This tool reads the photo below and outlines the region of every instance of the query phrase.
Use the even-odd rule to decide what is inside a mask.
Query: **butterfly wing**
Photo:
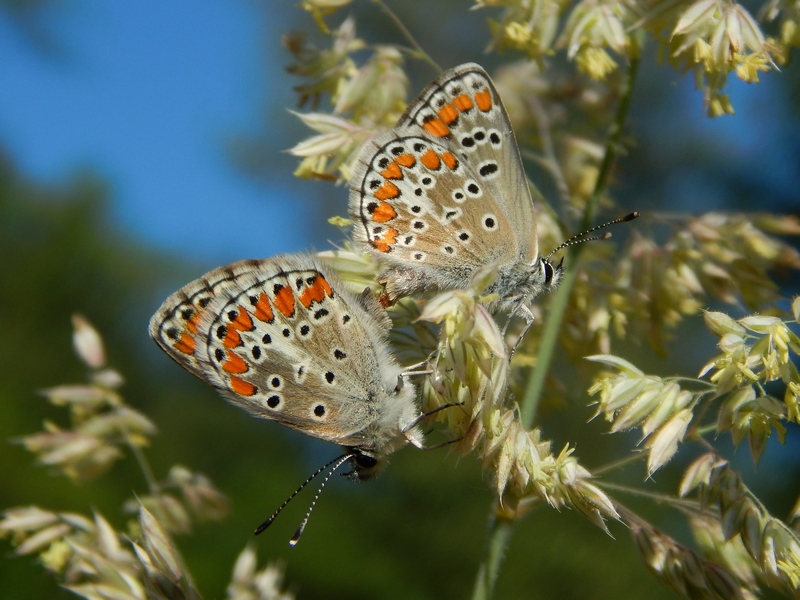
[[[386,411],[387,390],[394,390],[400,370],[389,355],[384,337],[388,327],[371,308],[348,294],[309,256],[284,256],[271,259],[243,261],[213,270],[169,297],[150,321],[150,334],[173,359],[195,375],[218,389],[229,401],[257,415],[274,420],[312,436],[346,446],[370,446],[371,430],[378,426],[375,415]],[[413,391],[397,400],[413,408]]]
[[[480,65],[468,62],[446,72],[426,87],[409,106],[397,125],[418,125],[435,138],[448,140],[449,145],[468,158],[468,164],[477,167],[479,176],[488,171],[489,175],[484,177],[484,183],[489,189],[492,199],[502,206],[511,221],[519,224],[522,235],[516,241],[525,255],[535,259],[537,252],[537,242],[535,234],[533,204],[515,136],[507,113],[500,97],[490,77]],[[492,139],[492,133],[498,133],[500,140]]]
[[[511,125],[496,89],[485,71],[478,65],[466,64],[446,72],[431,84],[412,102],[394,130],[376,138],[363,150],[351,183],[350,212],[356,222],[356,238],[373,249],[393,268],[391,277],[407,278],[407,287],[455,287],[464,285],[476,267],[493,262],[532,264],[538,253],[532,202]]]

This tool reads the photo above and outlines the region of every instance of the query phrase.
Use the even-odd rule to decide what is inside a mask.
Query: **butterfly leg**
[[[399,374],[397,380],[397,385],[394,392],[397,392],[403,388],[405,384],[405,379],[409,377],[415,376],[428,375],[432,374],[436,371],[430,370],[426,370],[422,371],[407,371]]]
[[[512,358],[534,321],[534,316],[530,309],[527,305],[520,303],[517,309],[514,310],[509,317],[509,322],[516,312],[523,313],[519,316],[525,317],[526,323],[523,329],[517,338],[509,354],[509,361]]]
[[[462,437],[455,438],[438,443],[431,446],[425,446],[419,448],[425,450],[433,450],[441,448],[449,445],[455,443],[459,442],[463,439],[463,435]]]
[[[410,431],[420,423],[423,419],[440,411],[445,409],[463,405],[465,403],[462,402],[458,403],[449,403],[438,407],[432,410],[420,414],[412,421],[404,427],[402,433],[405,434]],[[461,438],[451,440],[432,446],[426,446],[412,436],[406,436],[410,443],[419,449],[428,450],[438,448],[448,444],[460,441]]]

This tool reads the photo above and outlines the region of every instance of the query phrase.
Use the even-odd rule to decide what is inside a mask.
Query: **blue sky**
[[[280,35],[293,26],[309,25],[307,15],[292,3],[220,2],[193,0],[114,2],[77,0],[53,3],[37,22],[57,45],[54,52],[36,45],[0,11],[0,139],[18,166],[31,178],[55,184],[69,179],[79,169],[91,169],[110,182],[113,215],[120,228],[158,247],[211,263],[301,249],[312,242],[294,234],[308,201],[298,198],[291,172],[296,160],[280,151],[292,145],[290,137],[276,139],[274,160],[286,164],[274,181],[254,181],[236,170],[224,148],[232,135],[264,128],[264,99],[291,108],[294,100],[284,68],[290,57],[280,46]],[[213,236],[224,214],[244,215],[235,236]]]

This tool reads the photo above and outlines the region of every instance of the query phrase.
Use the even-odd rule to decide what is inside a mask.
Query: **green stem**
[[[701,438],[708,434],[715,433],[717,432],[717,425],[713,424],[710,424],[705,426],[696,428],[694,431],[694,435],[699,438]]]
[[[141,470],[149,491],[151,495],[156,496],[160,494],[159,486],[155,478],[151,467],[140,447],[132,441],[127,432],[125,434],[126,442],[139,466]]]
[[[697,501],[691,500],[686,500],[665,494],[644,491],[643,489],[602,481],[596,481],[597,485],[601,488],[621,492],[639,497],[647,498],[657,502],[683,509],[697,511],[698,507]]]
[[[405,25],[393,11],[381,0],[373,0],[383,11],[397,27],[412,47],[416,54],[430,65],[438,73],[442,72],[442,69],[424,49],[420,45]]]
[[[583,246],[577,245],[571,248],[569,253],[571,266],[563,277],[551,303],[541,340],[536,365],[529,380],[521,406],[521,422],[526,431],[532,427],[551,360],[555,352],[558,335],[578,269],[577,262]],[[587,203],[581,226],[582,231],[588,229],[592,222],[596,206],[607,185],[625,121],[639,65],[638,58],[632,58],[628,77],[624,85],[615,118],[610,127],[604,156],[593,192]],[[487,555],[479,570],[473,594],[473,600],[490,600],[502,560],[512,532],[512,523],[506,521],[500,522],[493,516],[490,527]]]
[[[597,476],[619,469],[632,463],[641,461],[647,457],[646,453],[635,453],[608,464],[592,470],[592,475]]]
[[[506,548],[512,534],[513,522],[498,518],[495,505],[492,514],[485,561],[480,565],[475,587],[473,593],[472,600],[489,600],[492,595]]]
[[[526,387],[526,391],[521,405],[522,423],[526,430],[532,427],[551,360],[555,352],[558,336],[574,282],[578,272],[576,265],[584,246],[579,244],[570,248],[569,259],[571,266],[562,277],[560,284],[550,305],[540,344],[536,365]],[[615,118],[610,127],[605,153],[594,189],[587,203],[580,230],[587,230],[592,222],[596,206],[605,190],[612,167],[617,154],[617,150],[638,69],[638,59],[632,59],[628,78],[624,87]]]

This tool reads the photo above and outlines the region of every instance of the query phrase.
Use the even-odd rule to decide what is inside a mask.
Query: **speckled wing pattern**
[[[390,295],[409,293],[417,288],[466,286],[475,269],[489,263],[530,265],[538,257],[533,205],[509,119],[491,79],[477,64],[466,64],[446,72],[426,88],[410,105],[395,129],[377,137],[363,150],[351,181],[350,212],[355,222],[355,239],[371,249],[392,268],[381,278]]]
[[[353,297],[340,287],[311,256],[299,255],[242,261],[213,270],[170,296],[150,320],[150,335],[179,364],[220,391],[229,401],[259,416],[269,418],[314,437],[348,446],[362,446],[365,442],[364,430],[375,422],[374,414],[384,407],[372,405],[396,385],[399,369],[389,354],[384,337],[388,328],[388,320],[371,297]]]

